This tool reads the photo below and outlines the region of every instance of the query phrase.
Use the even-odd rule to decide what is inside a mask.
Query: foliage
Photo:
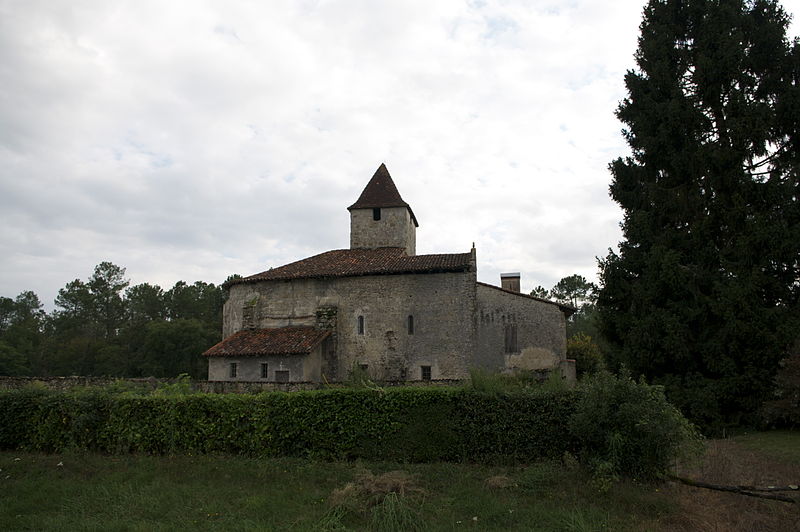
[[[465,384],[466,389],[481,393],[495,394],[544,391],[549,392],[557,392],[566,390],[566,386],[560,371],[554,370],[546,374],[542,372],[517,370],[512,373],[501,373],[488,371],[480,368],[469,368],[469,379]]]
[[[616,369],[623,363],[635,374],[664,385],[669,396],[691,419],[704,424],[743,422],[769,395],[778,363],[800,331],[800,215],[798,169],[800,122],[800,44],[786,39],[789,17],[775,0],[713,2],[705,0],[651,0],[645,9],[636,59],[638,70],[628,72],[625,78],[628,96],[617,109],[632,155],[612,161],[611,197],[624,209],[623,242],[600,261],[602,285],[598,301],[602,334],[611,342],[608,362]]]
[[[355,389],[376,388],[377,386],[370,378],[368,371],[359,365],[355,363],[351,367],[346,379],[343,384],[347,387]]]
[[[586,374],[593,374],[605,368],[605,366],[599,346],[591,339],[593,338],[583,333],[579,333],[567,339],[567,358],[576,360],[576,371],[578,378]]]
[[[190,376],[186,373],[182,373],[177,377],[173,383],[162,383],[154,390],[153,395],[160,396],[181,396],[193,393],[192,385]]]
[[[594,301],[597,288],[593,283],[589,282],[582,275],[574,274],[563,278],[550,290],[550,297],[557,302],[569,305],[577,309],[582,308],[585,304],[590,304]]]
[[[565,421],[576,403],[573,392],[484,394],[461,389],[400,388],[385,390],[330,390],[286,393],[274,392],[250,395],[169,394],[163,391],[148,396],[134,393],[112,393],[99,389],[62,393],[38,390],[0,392],[0,448],[37,450],[50,452],[73,448],[105,452],[180,453],[223,453],[259,456],[299,456],[329,458],[379,458],[406,461],[516,461],[558,456],[573,445]]]
[[[798,339],[792,351],[787,358],[782,361],[775,380],[775,388],[772,397],[764,403],[759,412],[759,426],[773,428],[777,427],[786,428],[793,428],[800,427],[800,339]]]
[[[530,295],[544,299],[549,299],[550,295],[549,290],[538,284],[530,293]]]
[[[596,285],[590,282],[584,277],[578,274],[573,274],[560,279],[549,291],[540,285],[534,288],[530,294],[536,297],[551,300],[574,307],[576,311],[567,319],[566,326],[567,339],[582,334],[590,336],[595,339],[602,356],[607,347],[598,333],[597,323],[596,302],[598,289]]]
[[[45,315],[38,297],[32,291],[25,291],[18,295],[16,299],[0,297],[0,375],[20,376],[30,374],[31,362],[37,360],[40,356]]]
[[[583,379],[579,386],[579,398],[574,412],[569,419],[570,432],[579,444],[579,458],[595,472],[598,485],[608,487],[608,482],[614,480],[616,474],[651,480],[664,474],[676,458],[699,451],[701,447],[701,437],[694,426],[690,424],[676,408],[667,402],[661,387],[647,385],[643,380],[635,381],[624,371],[619,377],[605,371]]]
[[[130,287],[123,268],[109,262],[101,262],[87,281],[75,279],[60,290],[55,302],[57,308],[49,315],[44,312],[37,296],[32,292],[23,292],[14,300],[0,296],[0,375],[50,376],[55,375],[113,376],[141,377],[145,376],[168,377],[184,372],[197,379],[205,378],[207,367],[201,353],[221,339],[222,306],[227,293],[220,287],[200,281],[190,284],[180,280],[168,291],[146,283]]]

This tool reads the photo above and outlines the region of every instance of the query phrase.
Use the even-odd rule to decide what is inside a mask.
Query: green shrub
[[[586,374],[594,374],[604,369],[605,365],[600,348],[592,339],[592,337],[583,333],[578,333],[567,339],[567,358],[576,360],[576,373],[579,378]]]
[[[541,372],[521,370],[517,370],[512,373],[498,373],[479,368],[469,368],[469,378],[465,384],[465,388],[477,392],[495,394],[528,391],[536,391],[543,386],[552,391],[566,389],[562,382],[560,371]]]
[[[598,482],[618,474],[650,478],[663,472],[682,448],[698,441],[697,433],[665,399],[661,389],[603,373],[585,380],[576,391],[546,389],[538,387],[487,393],[461,388],[338,389],[287,393],[233,394],[150,394],[110,393],[102,389],[88,389],[77,392],[27,390],[0,392],[0,448],[57,452],[71,448],[113,453],[220,453],[256,456],[295,456],[328,459],[358,459],[415,462],[448,461],[528,463],[541,459],[556,459],[572,451],[598,472]]]
[[[635,382],[627,373],[617,377],[606,372],[601,372],[582,381],[578,389],[579,397],[575,411],[569,418],[569,428],[572,435],[579,443],[578,453],[582,463],[588,465],[596,474],[598,483],[602,484],[618,475],[647,479],[659,477],[665,473],[677,457],[701,449],[701,436],[676,408],[667,402],[661,387],[648,385],[643,381]]]
[[[347,377],[343,383],[346,388],[359,389],[373,389],[378,387],[370,378],[368,371],[359,365],[354,363],[348,372]]]
[[[192,381],[190,376],[186,373],[180,373],[173,383],[160,383],[152,394],[160,396],[169,396],[186,395],[194,393],[192,386]]]
[[[159,395],[111,394],[100,389],[79,392],[29,391],[0,392],[0,448],[56,452],[72,448],[114,453],[222,453],[261,456],[298,456],[328,459],[385,459],[414,462],[441,461],[527,461],[558,456],[573,445],[565,421],[574,407],[575,396],[572,392],[485,394],[457,388],[400,388],[387,390],[343,389],[286,393]]]

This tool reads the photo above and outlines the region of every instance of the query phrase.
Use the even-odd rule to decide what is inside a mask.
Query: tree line
[[[125,275],[125,269],[110,262],[101,262],[86,281],[75,279],[60,289],[55,300],[56,309],[48,314],[34,291],[24,291],[15,298],[0,297],[0,375],[28,375],[32,376],[83,375],[126,377],[173,377],[184,372],[196,379],[207,378],[207,366],[200,353],[221,340],[222,309],[227,294],[222,285],[197,281],[192,284],[180,281],[167,291],[148,282],[131,286]]]

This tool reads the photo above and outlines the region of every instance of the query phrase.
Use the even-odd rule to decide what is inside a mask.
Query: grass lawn
[[[522,467],[494,467],[459,464],[414,464],[319,462],[297,459],[255,459],[221,456],[184,456],[162,457],[128,455],[112,456],[78,453],[55,455],[2,451],[0,459],[0,530],[369,530],[561,530],[565,531],[669,529],[662,526],[679,512],[678,504],[658,486],[621,483],[604,495],[591,488],[586,474],[550,462]]]
[[[800,430],[776,430],[774,431],[749,433],[740,435],[734,438],[734,441],[750,449],[757,450],[772,455],[777,458],[800,464]]]
[[[80,453],[53,455],[18,452],[0,452],[0,530],[130,531],[175,530],[424,530],[669,531],[727,531],[800,530],[800,506],[693,488],[675,483],[652,485],[621,482],[606,493],[597,492],[584,472],[555,463],[500,467],[463,464],[411,464],[324,462],[285,458],[257,459],[223,456],[180,456],[104,455]],[[787,485],[800,481],[800,431],[743,434],[731,439],[709,441],[705,456],[680,466],[679,475],[726,485]]]

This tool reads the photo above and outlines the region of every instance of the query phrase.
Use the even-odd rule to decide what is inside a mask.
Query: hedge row
[[[356,458],[403,461],[513,461],[555,457],[575,448],[567,422],[576,405],[577,395],[568,391],[506,394],[485,394],[463,389],[406,388],[381,391],[352,389],[286,393],[274,392],[251,395],[126,396],[100,391],[73,393],[25,390],[0,393],[0,448],[56,452],[71,448],[113,453],[136,452],[157,454],[180,453],[222,453],[261,456],[306,456],[329,459]]]

